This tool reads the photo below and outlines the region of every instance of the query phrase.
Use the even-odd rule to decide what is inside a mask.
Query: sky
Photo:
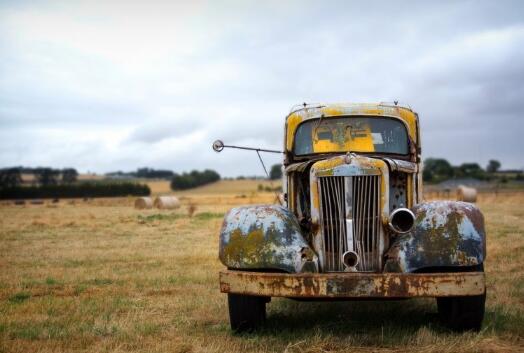
[[[0,167],[19,165],[29,166],[76,167],[79,171],[102,173],[119,170],[129,171],[144,166],[181,172],[207,168],[215,169],[223,176],[264,175],[255,152],[228,149],[219,154],[211,150],[213,140],[221,139],[226,143],[282,150],[284,120],[293,105],[305,102],[390,102],[397,100],[410,106],[419,113],[422,130],[422,157],[443,157],[454,164],[477,162],[484,167],[490,159],[500,160],[503,169],[524,168],[524,1],[142,1],[0,1]],[[269,165],[280,162],[280,155],[264,154],[264,161]]]

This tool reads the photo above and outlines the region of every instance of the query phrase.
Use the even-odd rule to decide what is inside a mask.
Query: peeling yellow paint
[[[338,166],[345,164],[345,162],[343,158],[332,158],[330,159],[322,160],[315,163],[315,169],[318,170],[332,169]]]
[[[412,140],[416,142],[418,145],[417,136],[417,118],[415,114],[411,111],[404,108],[399,107],[395,109],[397,109],[401,118],[407,123],[408,127],[408,132]]]
[[[301,116],[296,113],[294,113],[289,116],[286,123],[287,125],[287,138],[286,136],[287,142],[287,150],[291,151],[293,146],[293,142],[295,133],[298,126],[303,120]]]
[[[337,107],[333,106],[331,107],[326,107],[322,108],[322,114],[324,114],[326,116],[339,116],[343,114],[343,110]]]
[[[406,193],[407,207],[409,208],[413,207],[413,201],[412,203],[413,197],[413,190],[412,186],[413,180],[413,176],[412,174],[408,174],[407,177],[407,188]]]

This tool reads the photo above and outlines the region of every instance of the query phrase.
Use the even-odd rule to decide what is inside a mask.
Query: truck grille
[[[324,243],[324,259],[323,267],[326,272],[344,271],[345,267],[342,261],[342,254],[349,250],[354,250],[361,258],[356,268],[359,271],[378,271],[380,266],[380,255],[379,251],[380,231],[380,175],[367,175],[361,176],[345,177],[341,176],[319,177],[321,223]],[[353,236],[353,248],[349,249],[348,234]]]

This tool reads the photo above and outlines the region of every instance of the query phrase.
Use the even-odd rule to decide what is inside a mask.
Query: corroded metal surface
[[[219,252],[219,257],[222,263],[229,268],[238,269],[282,270],[288,272],[318,272],[318,261],[317,257],[301,233],[300,227],[294,215],[286,208],[274,205],[263,205],[232,208],[225,217],[220,235]]]
[[[239,271],[222,271],[220,275],[220,287],[222,292],[276,297],[311,298],[357,298],[361,297],[382,298],[435,297],[478,295],[484,293],[485,287],[484,272],[450,273],[415,274],[380,274],[346,273],[300,274],[262,273]]]
[[[389,196],[390,202],[390,210],[391,212],[398,208],[403,208],[409,207],[409,201],[407,189],[409,183],[407,182],[408,178],[408,174],[399,172],[390,172]]]
[[[432,267],[454,267],[478,265],[483,263],[486,253],[486,239],[483,216],[479,209],[470,203],[450,201],[439,201],[420,204],[413,208],[416,218],[415,226],[413,231],[397,238],[393,243],[386,255],[386,260],[385,272],[410,272]]]

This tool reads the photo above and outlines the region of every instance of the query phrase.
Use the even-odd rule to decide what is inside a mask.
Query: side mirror
[[[219,140],[217,140],[213,142],[212,147],[215,152],[220,152],[224,149],[224,145],[223,141]]]

